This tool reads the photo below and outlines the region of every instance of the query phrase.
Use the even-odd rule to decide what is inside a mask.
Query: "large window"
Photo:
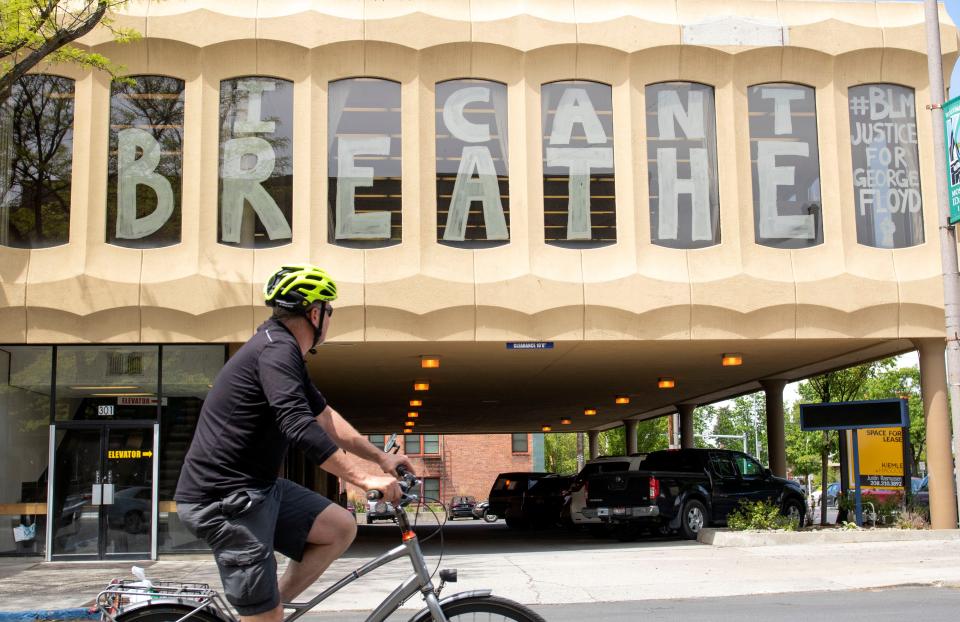
[[[749,121],[755,233],[756,244],[780,248],[806,248],[823,242],[822,214],[815,92],[813,88],[796,84],[780,83],[752,86],[748,91]]]
[[[720,225],[715,105],[713,88],[707,85],[684,82],[669,82],[646,86],[646,113],[651,241],[660,246],[682,249],[704,248],[720,243]]]
[[[471,246],[502,244],[509,240],[509,216],[507,88],[504,84],[483,80],[454,80],[436,84],[436,181],[437,203],[437,239],[446,242],[469,242]]]
[[[917,130],[914,91],[908,87],[886,84],[870,84],[850,87],[848,96],[853,173],[853,186],[858,244],[880,248],[902,248],[922,244],[924,240]]]
[[[109,421],[121,419],[156,419],[157,405],[159,350],[158,346],[61,346],[56,349],[56,392],[55,421]]]
[[[529,453],[529,436],[525,433],[515,433],[511,435],[511,447],[513,453]]]
[[[381,434],[376,434],[372,435],[369,435],[368,438],[371,444],[372,444],[379,449],[382,450],[385,448],[385,435]]]
[[[69,235],[74,109],[74,80],[57,76],[37,74],[23,76],[14,84],[6,101],[0,103],[0,245],[22,248],[44,248],[67,243]]]
[[[611,85],[577,80],[544,84],[541,88],[541,107],[543,151],[544,235],[548,243],[578,242],[593,245],[616,242],[612,96]]]
[[[387,80],[370,78],[356,78],[331,82],[329,86],[328,113],[329,242],[360,247],[382,246],[401,242],[402,237],[401,87],[399,83]]]
[[[136,248],[155,248],[179,243],[181,234],[181,192],[184,107],[184,81],[162,76],[137,76],[125,81],[115,81],[112,86],[110,117],[106,238],[109,243]]]
[[[159,551],[179,551],[208,549],[206,543],[196,538],[180,523],[173,498],[182,465],[194,433],[203,403],[217,374],[225,363],[225,348],[221,345],[164,345],[162,349],[162,407],[161,412],[158,497],[159,501],[158,544]]]
[[[245,77],[221,81],[220,88],[219,242],[246,248],[261,248],[288,244],[292,236],[293,150],[293,85],[290,81],[267,77]]]
[[[5,346],[0,349],[0,471],[3,475],[0,479],[0,554],[45,554],[45,537],[50,404],[50,393],[52,366],[52,351],[51,347]]]

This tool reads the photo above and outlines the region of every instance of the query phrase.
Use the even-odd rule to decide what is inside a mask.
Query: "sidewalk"
[[[625,544],[581,538],[528,536],[526,540],[499,540],[488,534],[484,542],[466,546],[450,545],[441,566],[459,569],[460,583],[446,587],[448,592],[484,588],[528,604],[588,603],[833,590],[865,589],[898,585],[960,585],[960,540],[719,548],[687,541],[661,540]],[[130,577],[130,563],[92,563],[52,564],[0,560],[0,610],[74,607],[90,603],[102,586],[115,576]],[[318,611],[371,609],[411,571],[402,559],[353,584],[319,607]],[[150,578],[206,582],[219,586],[216,568],[207,555],[143,563]],[[354,544],[347,557],[336,562],[321,584],[326,585],[387,548],[379,541]],[[431,566],[436,563],[435,540],[426,545]],[[406,605],[417,610],[421,602],[416,599]]]

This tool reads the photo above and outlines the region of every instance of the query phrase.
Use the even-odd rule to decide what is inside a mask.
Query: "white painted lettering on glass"
[[[559,166],[568,168],[568,207],[567,240],[591,240],[590,189],[590,170],[597,168],[611,168],[613,164],[612,148],[601,147],[581,148],[555,148],[551,147],[546,150],[547,166]]]
[[[696,90],[690,90],[687,94],[687,106],[683,106],[680,100],[678,90],[663,90],[658,93],[657,112],[659,139],[676,140],[675,124],[679,124],[683,133],[684,138],[691,140],[705,138],[704,121],[705,117],[704,102],[704,92]]]
[[[487,240],[505,240],[509,238],[504,212],[501,204],[498,180],[489,148],[484,146],[471,146],[463,148],[443,236],[444,241],[464,241],[470,205],[474,200],[482,203]]]
[[[658,238],[676,240],[678,236],[679,224],[679,214],[678,199],[681,194],[691,195],[692,213],[692,226],[691,239],[697,241],[708,241],[713,239],[709,197],[709,170],[707,150],[702,148],[690,148],[689,153],[691,175],[690,179],[679,179],[677,168],[677,148],[662,148],[657,150],[659,210],[658,227]]]
[[[443,121],[448,131],[456,138],[465,142],[472,143],[486,142],[490,140],[489,124],[478,124],[467,120],[464,115],[464,109],[466,105],[476,102],[489,102],[491,94],[490,89],[485,87],[466,87],[453,92],[448,98],[443,107]]]
[[[222,209],[222,238],[224,242],[239,243],[244,202],[248,202],[263,224],[269,238],[274,239],[290,238],[292,234],[289,224],[274,200],[261,184],[269,178],[275,167],[275,153],[268,141],[258,137],[244,137],[227,140],[223,148],[222,180],[223,184]],[[255,158],[255,166],[244,168],[243,163],[245,159],[251,157]]]
[[[803,89],[777,88],[764,88],[760,90],[762,99],[770,99],[774,100],[774,119],[775,123],[774,132],[777,135],[787,135],[793,133],[791,107],[791,101],[802,101],[805,96]]]
[[[549,145],[570,145],[574,124],[582,125],[588,144],[605,144],[607,140],[607,135],[586,90],[582,88],[567,88],[563,93],[558,104],[549,141]]]
[[[781,238],[816,239],[815,217],[811,214],[803,215],[780,215],[777,208],[778,186],[793,186],[795,182],[794,166],[776,166],[777,156],[790,156],[809,157],[809,145],[805,143],[781,141],[762,141],[757,144],[757,163],[759,194],[759,226],[761,238]]]
[[[116,237],[123,239],[140,239],[155,233],[167,222],[174,210],[174,195],[170,182],[163,176],[155,172],[162,155],[161,145],[149,132],[136,128],[128,128],[118,132],[118,144],[117,165],[118,171]],[[148,186],[155,192],[157,201],[156,207],[153,212],[141,218],[137,218],[137,188],[140,185]],[[143,154],[137,159],[138,148]]]
[[[357,187],[373,186],[374,181],[374,168],[356,166],[354,161],[357,155],[390,155],[390,136],[377,136],[365,137],[340,135],[338,139],[336,214],[336,239],[384,239],[390,237],[390,213],[386,211],[371,212],[358,214],[355,210],[355,191]]]
[[[260,219],[270,240],[285,239],[292,237],[290,225],[275,201],[262,185],[273,173],[277,156],[270,143],[263,138],[246,136],[227,140],[223,145],[221,223],[221,237],[224,242],[239,243],[244,203],[248,203]],[[237,90],[246,95],[246,113],[244,121],[238,118],[233,125],[233,133],[273,133],[277,127],[275,122],[261,120],[262,92],[276,90],[275,82],[268,80],[242,80],[237,83]],[[256,160],[253,166],[243,166],[252,159]]]

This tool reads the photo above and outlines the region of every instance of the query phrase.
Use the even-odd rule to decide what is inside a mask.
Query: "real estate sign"
[[[905,484],[904,453],[903,437],[905,429],[897,427],[872,428],[853,430],[852,434],[857,434],[857,442],[853,446],[858,448],[859,482],[861,487],[901,489]],[[852,478],[848,481],[854,482],[854,461],[850,459],[848,467]]]

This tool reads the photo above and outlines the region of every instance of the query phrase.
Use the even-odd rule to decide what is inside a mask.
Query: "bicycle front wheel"
[[[503,622],[507,621],[520,622],[545,622],[544,618],[525,606],[511,600],[494,596],[474,596],[443,604],[442,611],[450,622]],[[432,618],[428,610],[422,610],[410,622],[430,622]]]

